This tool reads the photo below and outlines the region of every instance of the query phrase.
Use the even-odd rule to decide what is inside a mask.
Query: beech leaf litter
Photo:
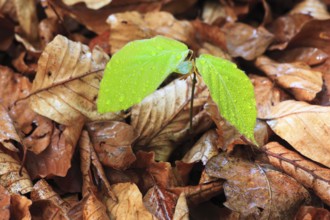
[[[330,219],[330,1],[326,0],[244,0],[123,0],[53,0],[43,1],[5,0],[0,3],[0,219],[8,220],[51,219],[139,219],[179,220],[194,219],[282,219],[311,220]],[[113,55],[131,41],[150,38],[157,36],[171,38],[186,44],[189,49],[188,58],[194,59],[203,54],[209,54],[235,63],[249,78],[254,88],[257,114],[257,122],[248,140],[239,132],[251,125],[242,125],[237,129],[222,116],[216,103],[211,98],[203,77],[198,76],[195,84],[189,71],[197,67],[190,61],[184,76],[174,73],[170,74],[156,91],[126,110],[102,114],[97,111],[98,93],[106,65]],[[231,91],[244,92],[244,87],[232,87]],[[157,75],[163,70],[151,69]],[[249,117],[245,112],[236,117]],[[140,84],[149,79],[140,78]],[[242,93],[238,98],[247,96]]]

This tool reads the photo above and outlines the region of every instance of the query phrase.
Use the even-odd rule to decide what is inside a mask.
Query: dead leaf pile
[[[330,213],[330,51],[330,1],[322,0],[279,1],[261,0],[200,0],[99,0],[55,0],[41,1],[5,0],[0,3],[0,219],[119,219],[182,219],[329,219]],[[193,56],[207,53],[235,62],[249,77],[254,86],[258,115],[255,131],[255,138],[259,146],[252,145],[220,115],[218,108],[211,99],[203,80],[199,78],[194,90],[191,76],[183,77],[173,74],[154,92],[126,111],[102,114],[97,112],[96,103],[104,69],[111,56],[131,41],[153,37],[161,35],[183,42],[193,51]],[[190,113],[192,113],[192,130],[190,130]]]

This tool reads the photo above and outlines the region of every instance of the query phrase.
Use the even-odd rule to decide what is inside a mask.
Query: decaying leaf
[[[269,159],[271,164],[287,173],[305,186],[305,187],[313,189],[316,195],[318,195],[326,204],[330,205],[330,170],[322,167],[316,164],[309,161],[298,154],[294,152],[287,149],[281,145],[276,142],[271,142],[263,147]]]
[[[32,109],[38,113],[47,117],[63,125],[74,125],[76,121],[86,117],[91,119],[110,118],[116,118],[116,114],[112,113],[101,115],[96,110],[96,101],[100,81],[102,76],[102,72],[109,57],[102,51],[96,48],[91,53],[87,46],[71,41],[59,34],[52,42],[47,45],[38,62],[38,70],[35,78],[33,82],[32,90],[29,96]]]
[[[91,137],[92,143],[97,154],[100,160],[103,165],[111,167],[115,169],[126,169],[134,162],[136,158],[131,148],[132,143],[134,142],[137,137],[133,128],[133,127],[125,123],[116,121],[106,121],[102,122],[94,122],[87,124],[87,128]]]
[[[11,219],[18,219],[27,220],[31,219],[30,209],[29,211],[29,209],[32,204],[32,201],[26,197],[17,194],[13,194],[12,196],[11,194]]]
[[[11,197],[8,191],[2,186],[0,186],[0,215],[2,219],[7,220],[5,219],[10,219],[10,203]]]
[[[84,203],[82,209],[82,218],[85,219],[89,219],[108,220],[110,219],[107,214],[107,211],[105,205],[98,199],[94,193],[90,192],[87,196],[87,199],[84,200]]]
[[[20,176],[20,170],[21,166],[19,162],[9,155],[0,150],[0,168],[1,166],[0,175],[0,184],[8,190],[8,192],[12,194],[17,193],[25,194],[31,191],[32,189],[32,182],[25,168],[22,169],[22,172]]]
[[[111,219],[121,219],[123,218],[128,219],[147,220],[152,219],[156,219],[151,213],[147,211],[147,210],[143,204],[142,199],[142,195],[136,185],[131,183],[120,183],[112,186],[114,193],[118,199],[118,202],[113,201],[111,198],[106,201],[107,210]]]
[[[191,79],[189,78],[185,80],[178,79],[161,89],[148,96],[140,103],[132,107],[131,116],[131,124],[139,134],[139,138],[134,146],[135,150],[155,151],[156,155],[156,160],[166,161],[176,146],[177,146],[189,137],[189,117],[191,90]],[[195,89],[193,115],[193,129],[194,135],[206,130],[210,127],[211,122],[205,112],[200,110],[206,101],[209,94],[205,85],[198,83]]]
[[[264,72],[273,80],[282,87],[291,91],[297,100],[304,101],[312,101],[316,96],[316,94],[322,90],[323,81],[322,80],[322,73],[317,71],[312,70],[309,66],[303,63],[278,63],[264,56],[260,56],[256,61],[256,66]]]
[[[226,42],[228,51],[231,56],[236,57],[242,57],[247,60],[252,60],[264,53],[267,48],[273,40],[273,35],[264,28],[263,27],[253,28],[253,27],[243,23],[229,23],[226,25],[224,30],[226,34]]]
[[[330,144],[328,136],[330,132],[330,120],[329,115],[330,107],[324,107],[315,105],[311,105],[307,103],[290,100],[279,103],[273,107],[270,114],[267,117],[267,123],[276,134],[285,140],[298,151],[305,156],[330,168],[330,159],[328,156],[330,153]]]
[[[69,6],[79,3],[83,2],[84,3],[86,4],[87,8],[93,9],[96,10],[101,8],[111,3],[112,0],[104,0],[100,1],[88,0],[63,0],[63,4],[64,3]]]
[[[111,31],[109,42],[111,46],[111,52],[112,54],[116,52],[129,42],[135,40],[149,38],[153,37],[157,35],[162,35],[167,37],[172,38],[185,43],[191,46],[195,46],[194,38],[192,38],[194,31],[193,26],[187,21],[181,21],[177,20],[170,14],[166,12],[152,12],[143,14],[136,12],[127,12],[123,13],[119,13],[111,15],[108,17],[107,21],[110,25],[110,33]]]

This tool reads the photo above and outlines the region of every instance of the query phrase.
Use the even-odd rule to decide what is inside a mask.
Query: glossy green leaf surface
[[[185,59],[189,52],[189,51],[186,45],[180,42],[162,36],[158,36],[150,39],[133,41],[124,46],[121,50],[114,54],[108,63],[105,70],[104,75],[101,81],[100,86],[97,103],[97,108],[100,113],[113,112],[126,109],[135,104],[139,103],[142,99],[156,90],[158,86],[162,83],[169,74],[175,71],[179,64]]]
[[[249,79],[244,72],[237,68],[235,64],[227,60],[222,59],[209,55],[204,54],[196,59],[196,66],[205,83],[209,88],[212,99],[219,107],[220,114],[242,134],[250,140],[255,142],[254,137],[254,129],[256,122],[257,112],[253,86]]]

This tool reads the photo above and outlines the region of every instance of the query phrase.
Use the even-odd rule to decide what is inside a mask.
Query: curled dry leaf
[[[111,119],[116,118],[116,114],[112,113],[101,115],[96,110],[96,101],[100,82],[105,65],[108,60],[108,56],[102,51],[96,48],[90,53],[88,46],[68,40],[65,36],[58,35],[52,42],[47,45],[38,62],[38,70],[35,78],[33,82],[32,90],[29,96],[31,108],[38,113],[47,117],[63,125],[72,125],[82,118],[97,119],[110,117]]]
[[[134,11],[132,12],[128,12],[113,14],[108,17],[107,21],[110,26],[110,33],[111,31],[109,42],[111,46],[111,52],[112,54],[116,52],[129,42],[135,40],[149,38],[153,37],[157,35],[163,35],[183,42],[194,48],[196,43],[194,42],[194,38],[190,37],[194,35],[194,29],[190,22],[186,21],[180,21],[175,19],[172,14],[165,12],[152,12],[144,14],[139,13]]]
[[[91,220],[95,219],[102,220],[108,220],[110,219],[107,214],[107,211],[105,206],[97,197],[94,193],[90,192],[87,196],[87,198],[83,200],[82,215],[82,219]]]
[[[134,147],[136,150],[155,151],[157,160],[167,161],[174,148],[192,136],[207,130],[211,125],[211,121],[205,112],[201,110],[209,95],[209,93],[204,84],[198,83],[196,85],[194,96],[193,119],[193,130],[194,134],[189,134],[189,129],[190,103],[192,83],[190,78],[185,80],[177,79],[163,88],[146,97],[142,102],[132,107],[131,116],[131,123],[139,135],[137,142]]]
[[[119,183],[112,186],[113,191],[118,199],[118,203],[110,199],[106,200],[107,209],[110,219],[130,219],[143,220],[156,219],[150,212],[149,213],[143,204],[142,195],[138,188],[135,184],[131,183]]]
[[[10,203],[11,197],[9,193],[4,187],[0,185],[0,214],[1,218],[5,220],[6,219],[10,219]]]
[[[330,130],[330,119],[329,117],[330,107],[324,107],[315,105],[311,105],[307,103],[290,100],[280,103],[272,108],[271,112],[267,117],[267,123],[276,134],[286,141],[302,154],[307,157],[328,167],[330,167],[330,159],[328,155],[330,154],[330,141],[328,137]]]
[[[202,13],[202,18],[203,22],[204,22],[211,25],[212,24],[220,24],[224,22],[235,22],[237,19],[235,12],[232,7],[225,5],[220,4],[219,2],[215,2],[207,1],[204,5]]]
[[[181,193],[177,201],[177,202],[174,213],[173,218],[173,220],[189,220],[189,211],[185,195],[183,194],[185,193]]]
[[[272,107],[287,98],[287,96],[282,90],[275,86],[273,82],[266,77],[255,75],[249,75],[249,77],[254,87],[254,90],[256,101],[258,113],[258,117],[264,117],[270,113]]]
[[[196,142],[196,143],[185,155],[182,159],[183,162],[188,163],[193,163],[201,161],[204,165],[206,164],[209,159],[218,154],[217,142],[218,138],[217,132],[215,130],[211,130],[207,132]]]
[[[169,220],[173,219],[175,209],[177,202],[179,196],[178,195],[156,185],[154,185],[146,194],[143,199],[143,202],[145,206],[148,210],[150,212],[158,219],[162,219]]]
[[[264,28],[263,27],[253,28],[253,27],[243,23],[229,23],[225,25],[224,29],[226,36],[226,43],[229,54],[234,57],[242,57],[247,60],[252,60],[261,55],[265,52],[268,46],[272,43],[273,39],[273,35]]]
[[[96,10],[101,8],[111,3],[112,0],[104,0],[100,1],[88,0],[63,0],[63,3],[69,6],[71,6],[75,4],[80,3],[82,2],[86,4],[87,8]]]
[[[19,150],[15,147],[15,142],[19,144],[21,144],[20,138],[16,132],[15,128],[11,119],[5,107],[0,104],[0,117],[1,121],[0,124],[1,128],[0,133],[0,142],[3,146],[9,150],[16,152]]]
[[[308,188],[313,189],[316,195],[320,197],[326,204],[330,205],[330,170],[322,167],[318,165],[307,160],[298,154],[294,152],[287,149],[281,145],[276,142],[271,142],[266,145],[263,148],[269,159],[271,164],[276,167],[282,170],[286,173],[293,177],[298,181]]]
[[[131,146],[137,137],[133,127],[125,123],[116,121],[106,121],[102,122],[94,122],[87,124],[87,128],[89,132],[94,148],[99,158],[101,163],[106,166],[111,167],[115,169],[119,169],[123,170],[128,168],[136,159],[135,155],[132,150]]]
[[[31,219],[30,209],[29,211],[29,209],[32,204],[32,201],[26,197],[17,194],[13,194],[12,196],[11,194],[11,218],[9,219],[18,219],[27,220]]]
[[[22,171],[21,176],[19,172],[21,167],[20,163],[9,155],[0,150],[0,168],[1,166],[0,175],[0,184],[8,190],[8,192],[12,194],[17,193],[25,194],[30,192],[32,189],[32,182],[25,168],[22,169]]]
[[[317,71],[312,70],[309,66],[303,63],[278,63],[264,56],[260,56],[256,61],[256,66],[264,72],[273,80],[279,85],[284,88],[290,90],[297,100],[304,101],[312,101],[316,97],[317,93],[321,91],[323,83],[322,78],[322,73]]]
[[[309,220],[307,219],[316,220],[325,220],[330,219],[330,212],[326,209],[322,208],[318,208],[310,206],[302,206],[297,213],[295,217],[295,220]]]
[[[311,16],[316,19],[322,20],[323,19],[328,19],[330,18],[330,14],[328,13],[326,4],[321,0],[305,0],[295,5],[295,7],[288,13],[293,14],[306,14]]]

